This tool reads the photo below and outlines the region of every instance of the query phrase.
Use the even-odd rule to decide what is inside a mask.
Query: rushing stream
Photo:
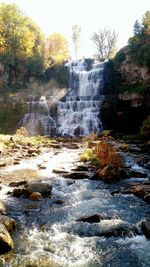
[[[61,174],[57,174],[53,173],[53,169],[63,167],[67,172],[78,165],[79,155],[82,149],[71,149],[63,148],[57,152],[48,152],[36,158],[22,161],[19,165],[7,167],[1,169],[1,174],[11,174],[20,170],[24,169],[24,173],[28,170],[32,170],[38,173],[38,179],[48,182],[53,186],[51,198],[47,196],[40,201],[35,202],[27,198],[21,197],[17,198],[7,194],[8,190],[12,192],[13,188],[6,185],[2,185],[1,198],[7,206],[9,216],[13,218],[17,221],[18,227],[14,234],[13,238],[15,245],[15,249],[12,255],[6,264],[6,267],[28,267],[34,266],[43,267],[60,266],[65,267],[69,266],[82,267],[146,267],[150,266],[150,243],[141,232],[140,224],[142,220],[150,218],[150,209],[148,204],[131,194],[111,194],[111,191],[115,188],[116,184],[106,184],[100,181],[95,181],[87,179],[77,180],[63,178]],[[96,223],[91,223],[78,221],[79,218],[89,216],[94,214],[102,214],[104,219]],[[114,229],[122,229],[122,236],[118,235],[108,235]],[[38,170],[38,164],[43,164],[45,169]]]

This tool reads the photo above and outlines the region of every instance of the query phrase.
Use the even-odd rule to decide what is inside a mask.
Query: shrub
[[[110,165],[116,170],[120,168],[123,164],[122,158],[121,158],[120,154],[119,154],[111,143],[104,141],[105,142],[100,142],[94,149],[94,153],[96,156],[99,162],[100,168],[104,168],[105,166]]]
[[[98,160],[96,156],[91,148],[86,149],[83,153],[80,154],[80,160],[83,162],[90,162],[94,165],[99,165],[99,164]]]

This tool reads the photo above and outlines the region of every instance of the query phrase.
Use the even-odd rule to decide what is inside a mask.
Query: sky
[[[24,12],[38,24],[47,37],[53,32],[57,32],[62,33],[69,43],[70,51],[73,58],[74,53],[72,39],[72,26],[76,24],[81,27],[81,33],[80,50],[79,57],[92,57],[96,52],[94,44],[91,39],[92,33],[94,32],[98,32],[99,29],[103,30],[104,28],[109,29],[113,29],[118,35],[117,47],[119,49],[127,44],[128,40],[133,34],[133,27],[134,23],[137,19],[140,21],[145,12],[150,9],[150,0],[0,0],[0,3],[4,2],[7,3],[13,3],[17,4],[20,9]]]

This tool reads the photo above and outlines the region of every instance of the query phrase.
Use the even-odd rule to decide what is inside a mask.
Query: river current
[[[56,266],[69,267],[144,267],[150,266],[150,241],[148,241],[141,231],[141,222],[145,219],[150,219],[150,208],[147,203],[131,194],[110,194],[117,187],[119,182],[115,184],[106,184],[101,181],[95,181],[88,179],[76,180],[65,178],[60,174],[55,174],[52,170],[62,167],[69,172],[79,164],[79,155],[83,149],[71,149],[63,148],[59,151],[55,152],[51,151],[31,160],[32,159],[23,160],[19,165],[7,167],[1,169],[1,174],[12,174],[23,169],[25,174],[27,169],[38,173],[37,180],[45,181],[49,183],[53,186],[51,197],[45,197],[43,200],[35,202],[27,198],[22,197],[16,198],[6,192],[14,190],[6,184],[2,185],[2,189],[0,192],[1,198],[7,206],[8,215],[16,220],[18,226],[13,236],[15,248],[11,256],[6,262],[6,267],[52,267]],[[93,215],[94,214],[102,214],[105,218],[99,222],[93,223],[78,221],[79,218]],[[107,235],[113,229],[126,229],[122,232],[122,236],[118,235]],[[38,170],[38,164],[44,164],[45,169]]]

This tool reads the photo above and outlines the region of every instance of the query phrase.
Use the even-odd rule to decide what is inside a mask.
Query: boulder
[[[52,187],[49,183],[43,182],[44,183],[40,182],[29,182],[28,184],[27,182],[26,189],[26,193],[31,195],[34,191],[35,192],[41,193],[41,195],[47,195],[51,194],[52,188]]]
[[[13,232],[11,231],[15,230],[16,226],[16,224],[15,220],[7,216],[1,215],[0,216],[0,224],[6,225],[5,226],[9,232]]]
[[[143,232],[148,239],[150,239],[150,222],[148,219],[147,221],[143,221],[142,224],[142,228]]]
[[[14,248],[14,244],[12,238],[11,238],[9,233],[7,229],[4,224],[0,223],[0,254],[2,254],[8,252],[12,249]]]

